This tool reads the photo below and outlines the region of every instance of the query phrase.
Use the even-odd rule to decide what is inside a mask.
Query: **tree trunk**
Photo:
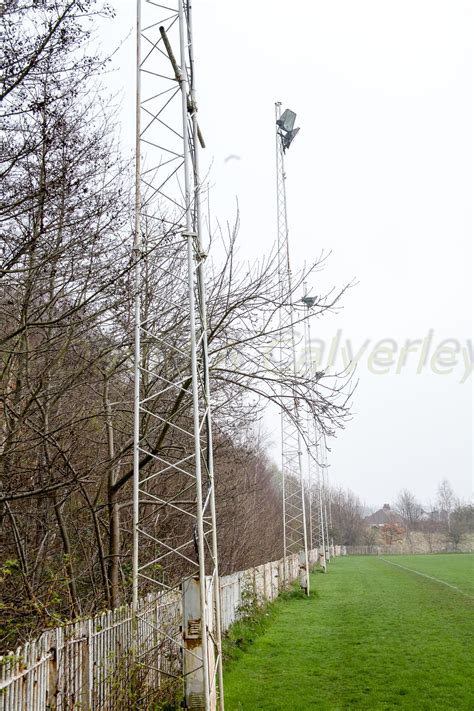
[[[107,568],[110,591],[110,603],[112,608],[117,608],[120,604],[120,588],[119,584],[120,576],[120,511],[117,492],[115,486],[119,464],[114,464],[115,452],[113,423],[112,420],[112,410],[109,397],[109,385],[108,376],[105,376],[104,387],[104,402],[106,417],[106,422],[108,449],[110,464],[108,472],[108,500],[109,522],[109,543],[108,564]]]

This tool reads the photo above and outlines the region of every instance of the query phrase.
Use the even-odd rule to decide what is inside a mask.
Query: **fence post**
[[[47,692],[46,696],[48,709],[52,711],[57,708],[58,686],[58,639],[58,630],[56,630],[54,635],[55,639],[55,643],[51,645],[49,650],[50,656],[48,664]]]
[[[86,709],[92,709],[92,676],[91,672],[92,666],[92,652],[91,648],[92,640],[92,620],[89,618],[84,626],[85,639],[83,643],[82,666],[82,685],[81,694],[85,710]]]

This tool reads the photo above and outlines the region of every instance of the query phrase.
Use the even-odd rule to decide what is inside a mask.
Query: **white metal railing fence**
[[[150,596],[140,601],[141,611],[136,639],[133,635],[131,606],[129,605],[83,620],[46,631],[37,639],[0,658],[0,711],[69,711],[73,709],[84,711],[120,711],[130,708],[130,684],[134,682],[132,669],[147,667],[147,678],[138,680],[150,688],[160,688],[164,677],[179,676],[181,669],[180,646],[182,615],[182,601],[179,593],[173,592],[163,596]],[[282,559],[222,577],[220,581],[223,633],[236,620],[249,592],[263,602],[277,598],[285,580],[291,582],[298,578],[300,570],[299,555],[288,556],[286,576]],[[310,565],[318,561],[318,550],[309,551]],[[153,654],[154,664],[141,665],[144,656]]]
[[[132,664],[140,663],[151,650],[157,660],[156,669],[139,681],[149,687],[161,685],[161,670],[176,674],[180,673],[180,663],[176,653],[181,621],[181,597],[174,592],[154,599],[149,597],[140,601],[142,611],[135,641],[133,637],[131,605],[126,605],[113,611],[108,611],[91,618],[46,631],[37,639],[0,658],[0,710],[5,711],[45,711],[49,709],[64,711],[72,709],[109,711],[129,708]],[[160,631],[158,635],[155,625],[158,620]],[[136,646],[132,655],[133,641]]]

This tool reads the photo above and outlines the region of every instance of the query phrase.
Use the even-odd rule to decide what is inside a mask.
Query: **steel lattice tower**
[[[309,478],[309,527],[310,549],[318,549],[319,564],[326,573],[327,542],[327,527],[325,517],[324,492],[322,468],[322,442],[318,432],[318,425],[309,407],[306,413],[307,441],[307,466]],[[311,331],[309,312],[304,321],[304,361],[305,375],[313,381],[318,375],[314,370],[311,348]],[[302,300],[308,312],[316,300],[307,295],[305,285],[305,293]]]
[[[165,5],[149,0],[137,0],[136,196],[134,257],[135,261],[135,377],[133,524],[133,608],[137,635],[152,634],[161,627],[159,618],[154,631],[145,619],[143,597],[147,593],[179,595],[183,577],[194,585],[194,602],[189,609],[189,629],[185,622],[182,638],[168,640],[182,648],[187,707],[214,709],[219,686],[221,710],[223,703],[217,542],[204,273],[205,256],[201,240],[200,185],[198,148],[204,144],[197,121],[196,88],[190,1],[172,0]],[[157,656],[144,662],[156,670],[161,658]]]
[[[285,565],[285,579],[288,575],[287,558],[289,554],[299,554],[300,564],[304,570],[305,586],[309,595],[309,564],[306,519],[300,406],[296,393],[285,397],[282,393],[281,424],[283,520],[283,546]],[[280,366],[282,370],[290,368],[294,378],[297,374],[293,301],[292,294],[292,282],[289,253],[289,240],[286,196],[284,154],[299,129],[293,129],[295,114],[289,111],[281,112],[281,102],[276,102],[275,107],[276,131],[277,215],[278,241],[278,272],[280,291],[279,325],[280,329]],[[284,342],[288,336],[289,342]]]
[[[323,501],[326,539],[326,558],[329,562],[334,555],[333,550],[333,543],[330,534],[330,529],[332,529],[332,518],[331,501],[329,493],[328,463],[327,460],[327,446],[325,434],[322,433],[320,440],[322,471],[322,479]]]

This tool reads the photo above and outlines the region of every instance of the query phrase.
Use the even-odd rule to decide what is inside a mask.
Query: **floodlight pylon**
[[[321,440],[319,435],[317,422],[308,406],[306,412],[307,442],[307,465],[309,481],[308,509],[309,513],[309,529],[310,549],[318,549],[318,557],[321,568],[326,572],[326,529],[323,498],[324,494],[322,476]],[[309,312],[304,322],[304,368],[306,377],[313,381],[317,376],[314,367],[311,346],[311,329]],[[304,285],[305,293],[302,301],[308,311],[314,305],[314,299],[306,295],[306,285]]]
[[[135,237],[134,242],[135,278],[135,306],[133,542],[132,597],[137,656],[145,647],[143,637],[157,638],[160,620],[153,626],[146,612],[146,594],[180,596],[183,578],[197,583],[184,586],[194,597],[187,609],[193,611],[193,618],[181,637],[168,638],[168,643],[183,652],[186,705],[195,708],[215,709],[218,694],[220,710],[224,708],[223,699],[220,606],[212,432],[204,271],[205,255],[201,238],[200,185],[198,147],[204,143],[197,121],[195,65],[194,61],[191,3],[185,0],[171,0],[164,5],[154,1],[137,0]],[[151,676],[171,673],[161,663],[162,649],[148,645],[148,653],[139,659],[141,668],[151,668]]]
[[[297,553],[300,557],[301,581],[308,595],[310,591],[308,541],[307,533],[301,428],[301,406],[295,393],[285,396],[282,392],[281,423],[282,490],[283,538],[283,550],[285,577],[285,584],[288,579],[288,556]],[[281,125],[281,102],[276,102],[275,107],[276,137],[276,174],[278,247],[278,274],[280,289],[279,327],[280,331],[280,366],[282,370],[290,368],[294,378],[297,373],[292,282],[289,252],[289,238],[286,195],[284,154],[288,147],[287,133]],[[282,115],[289,116],[289,111]]]
[[[329,484],[328,468],[327,447],[326,436],[322,432],[320,440],[322,467],[323,503],[326,538],[326,558],[329,563],[332,558],[334,549],[332,537],[332,512],[330,491]]]

